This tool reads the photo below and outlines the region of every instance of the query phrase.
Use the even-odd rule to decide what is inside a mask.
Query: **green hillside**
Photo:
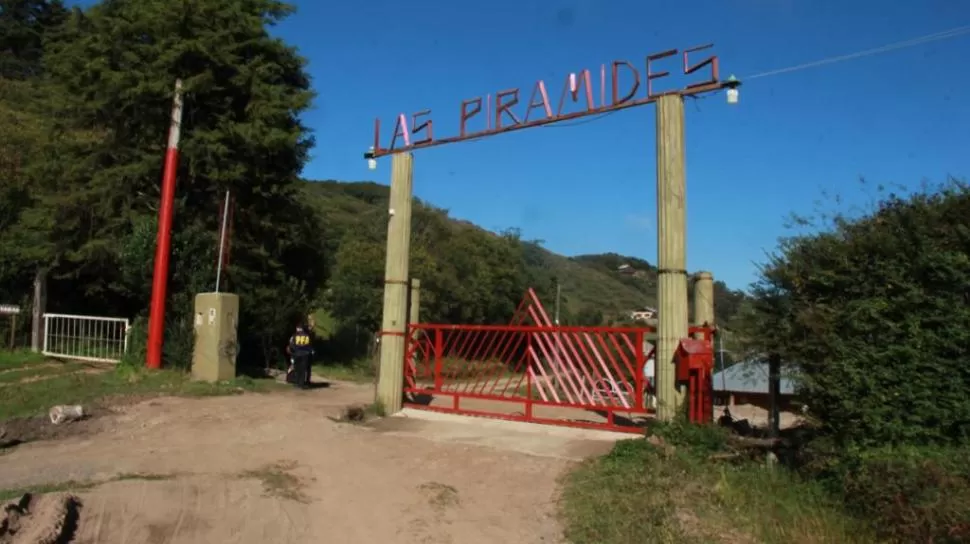
[[[494,233],[448,216],[447,211],[416,200],[413,211],[412,244],[412,276],[422,279],[422,320],[442,322],[505,323],[527,287],[534,287],[551,314],[554,308],[557,281],[561,288],[561,322],[565,324],[594,325],[622,322],[630,310],[656,306],[656,267],[641,259],[613,254],[566,257],[544,249],[539,242],[522,239],[516,230]],[[367,328],[377,327],[381,300],[388,187],[370,182],[315,181],[304,184],[305,202],[318,212],[324,231],[321,237],[330,274],[327,292],[319,303],[338,320]],[[718,282],[715,287],[717,317],[723,322],[730,321],[744,295]],[[629,265],[628,274],[617,271],[621,265]]]

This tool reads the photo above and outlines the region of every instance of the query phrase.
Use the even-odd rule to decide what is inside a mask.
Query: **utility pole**
[[[216,293],[220,292],[220,288],[224,259],[225,250],[228,227],[228,223],[230,200],[230,191],[227,190],[225,195],[220,232],[220,237],[216,278],[215,289]]]
[[[411,214],[413,183],[413,156],[410,152],[393,155],[388,219],[382,326],[380,333],[380,367],[377,391],[378,401],[386,416],[400,411],[402,407],[403,370],[405,351],[405,337],[408,318],[409,267]]]
[[[771,438],[777,438],[780,433],[780,422],[779,405],[780,383],[781,357],[777,354],[771,354],[769,358],[769,432]]]
[[[560,307],[561,289],[561,285],[557,278],[556,289],[555,314],[555,323],[558,327],[560,324]]]
[[[560,311],[561,285],[557,277],[556,286],[555,317],[556,335],[557,342],[556,349],[556,386],[562,389],[562,378],[561,374],[563,370],[562,359],[562,348],[560,324]]]
[[[683,98],[678,92],[658,97],[656,104],[656,144],[658,227],[658,302],[659,306],[656,366],[658,403],[657,416],[662,422],[675,419],[683,404],[684,394],[677,384],[675,356],[680,340],[688,336],[687,294],[685,194],[686,190],[685,165],[684,110]]]

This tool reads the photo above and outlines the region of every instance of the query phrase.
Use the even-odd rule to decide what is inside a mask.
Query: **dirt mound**
[[[80,502],[72,495],[65,493],[55,493],[37,496],[25,495],[19,500],[5,505],[3,509],[3,517],[0,521],[0,544],[50,544],[67,543],[71,541],[78,526]]]
[[[91,434],[98,431],[101,424],[98,418],[106,412],[97,408],[90,410],[85,407],[87,412],[83,419],[59,425],[54,425],[47,416],[16,418],[0,421],[0,450],[29,442],[60,439],[71,437]]]

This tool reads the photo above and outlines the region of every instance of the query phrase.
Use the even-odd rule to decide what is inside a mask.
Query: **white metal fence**
[[[105,362],[119,362],[127,351],[129,328],[129,319],[45,313],[44,318],[44,328],[43,351],[44,355],[84,361]]]

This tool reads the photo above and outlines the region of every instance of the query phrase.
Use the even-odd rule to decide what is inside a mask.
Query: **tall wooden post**
[[[715,326],[713,283],[713,276],[710,272],[702,271],[696,273],[694,284],[694,322],[695,326]],[[701,338],[702,334],[697,334],[694,338]]]
[[[408,303],[409,311],[409,326],[416,326],[420,321],[420,280],[416,278],[410,279],[410,291]],[[419,356],[417,352],[413,352],[411,359],[407,362],[410,366],[409,372],[414,376],[417,362]],[[416,339],[418,332],[412,329],[409,333],[409,340],[413,342]],[[405,354],[407,354],[408,347],[406,344],[405,349]]]
[[[43,316],[46,310],[46,298],[47,274],[46,270],[38,270],[35,275],[34,282],[34,288],[32,310],[32,324],[31,347],[32,351],[37,352],[42,352],[44,345],[44,339],[46,332],[44,329],[45,322]]]
[[[675,418],[683,405],[684,393],[677,384],[675,354],[680,340],[688,336],[688,313],[686,261],[685,166],[684,109],[683,97],[678,94],[660,96],[656,103],[656,138],[658,234],[658,333],[656,365],[658,406],[657,418],[668,422]]]
[[[380,349],[380,363],[377,392],[377,398],[381,409],[388,415],[398,412],[402,406],[403,372],[406,326],[408,318],[409,265],[413,167],[413,156],[408,152],[393,155],[392,164],[384,288],[383,312]]]
[[[772,438],[778,437],[780,430],[780,414],[779,405],[780,383],[781,357],[777,354],[771,354],[769,358],[769,433]]]
[[[420,315],[420,279],[412,278],[410,281],[409,317],[409,324],[414,325],[419,323]]]

